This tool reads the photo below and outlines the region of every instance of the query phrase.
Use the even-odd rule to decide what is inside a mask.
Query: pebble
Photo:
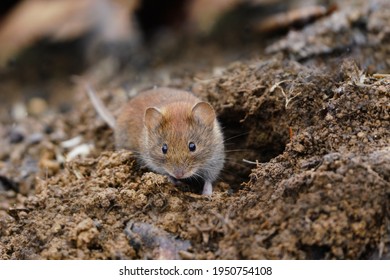
[[[43,137],[44,137],[42,133],[36,132],[38,133],[34,133],[30,135],[29,136],[27,140],[28,143],[33,145],[36,144],[40,143],[42,141]]]
[[[95,147],[91,144],[82,144],[78,146],[77,146],[74,148],[68,153],[66,158],[68,162],[69,161],[72,160],[78,157],[79,156],[84,157],[90,154],[90,153],[94,148]]]
[[[358,138],[363,138],[367,135],[365,133],[361,131],[362,132],[358,132],[357,135]]]
[[[334,119],[333,116],[328,113],[325,118],[326,121],[332,121]]]
[[[302,144],[298,143],[294,145],[293,146],[293,150],[300,153],[304,151],[305,149],[305,148]]]
[[[31,98],[28,103],[28,110],[29,114],[37,116],[42,114],[46,111],[48,106],[46,101],[44,99],[37,97],[33,97],[35,98]]]
[[[11,114],[12,114],[13,119],[17,120],[16,121],[24,119],[28,115],[26,107],[23,103],[16,103],[12,108]]]
[[[386,93],[388,91],[386,87],[382,85],[381,84],[378,88],[378,91],[382,93]]]
[[[82,142],[83,138],[81,136],[77,136],[73,138],[62,142],[59,144],[64,148],[70,148],[74,147],[78,145]]]
[[[9,134],[9,140],[11,144],[16,144],[22,142],[24,139],[25,138],[23,132],[21,130],[17,129],[12,129]]]

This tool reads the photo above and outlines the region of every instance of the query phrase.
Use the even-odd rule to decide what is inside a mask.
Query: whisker
[[[224,141],[224,143],[231,140],[242,136],[250,134],[248,133],[250,132],[245,132],[240,134],[224,139],[223,143]]]
[[[225,163],[238,162],[236,163],[241,162],[242,162],[243,157],[237,157],[239,156],[233,157],[232,154],[229,155],[231,156],[226,156],[225,159]],[[262,161],[256,158],[252,161],[256,161],[256,160],[260,162],[262,162]]]
[[[197,183],[201,183],[204,179],[203,179],[201,175],[196,172],[193,174],[193,176]],[[201,179],[202,181],[198,180]]]
[[[226,163],[225,164],[224,170],[229,169],[240,168],[244,170],[248,169],[249,168],[251,169],[255,167],[251,164],[245,163],[241,161],[230,161]]]
[[[252,150],[246,149],[235,149],[233,150],[225,150],[225,153],[236,152],[248,152]]]

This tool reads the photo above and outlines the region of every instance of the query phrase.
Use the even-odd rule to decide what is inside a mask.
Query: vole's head
[[[148,108],[145,113],[144,126],[145,124],[146,142],[144,145],[145,155],[144,161],[148,167],[157,172],[168,175],[178,180],[190,178],[208,180],[214,181],[222,167],[224,158],[224,151],[222,134],[217,121],[215,112],[211,105],[205,102],[199,102],[194,105],[184,102],[176,102],[161,108]]]

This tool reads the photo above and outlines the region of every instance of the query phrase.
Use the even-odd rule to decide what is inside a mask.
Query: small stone
[[[386,93],[388,91],[386,87],[382,85],[381,84],[378,88],[378,91],[382,93]]]
[[[325,118],[326,121],[332,121],[334,119],[333,116],[328,113]]]
[[[44,129],[43,129],[45,134],[51,134],[54,130],[55,129],[51,126],[46,124],[44,127]]]
[[[18,129],[12,129],[9,135],[9,139],[11,144],[14,144],[22,142],[24,139],[24,134]]]
[[[367,135],[365,133],[361,131],[362,132],[358,132],[357,137],[359,138],[363,138]]]
[[[293,150],[300,153],[304,151],[305,149],[305,147],[301,144],[297,143],[299,144],[295,144],[293,147]]]
[[[21,120],[25,118],[28,114],[27,115],[27,110],[24,104],[22,103],[16,103],[12,108],[12,113],[11,111],[12,117],[16,120]]]
[[[46,101],[44,99],[36,97],[35,97],[31,99],[28,104],[28,112],[33,115],[37,116],[42,114],[46,111],[48,106]]]
[[[69,139],[60,143],[60,145],[64,148],[72,148],[78,145],[80,145],[80,143],[82,143],[83,138],[81,136],[77,136],[71,139]]]
[[[41,142],[43,138],[43,134],[38,132],[36,133],[34,133],[30,135],[29,136],[27,140],[28,143],[32,145],[37,144]]]
[[[95,147],[91,144],[88,144],[84,143],[86,144],[81,144],[75,147],[68,153],[66,158],[68,162],[80,156],[83,157],[88,156],[90,153],[94,148]]]

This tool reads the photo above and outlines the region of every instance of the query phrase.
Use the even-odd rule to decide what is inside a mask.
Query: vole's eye
[[[164,143],[162,146],[162,150],[163,154],[166,154],[168,151],[168,145]]]
[[[189,146],[189,150],[192,152],[194,152],[196,149],[196,145],[192,142],[190,142],[188,148]]]

